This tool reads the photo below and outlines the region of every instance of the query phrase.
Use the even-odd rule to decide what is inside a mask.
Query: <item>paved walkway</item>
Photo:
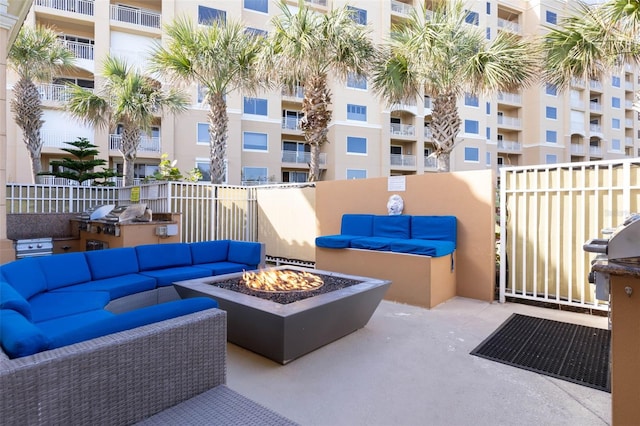
[[[607,318],[541,308],[515,303],[488,303],[462,298],[455,298],[431,310],[383,301],[366,327],[350,335],[283,366],[232,344],[228,345],[228,387],[303,425],[365,425],[369,426],[382,425],[607,425],[611,418],[611,394],[468,355],[471,351],[514,312],[602,328],[607,328]]]

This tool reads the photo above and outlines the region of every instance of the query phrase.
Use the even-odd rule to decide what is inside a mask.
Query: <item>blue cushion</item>
[[[411,221],[411,239],[437,240],[450,241],[456,244],[457,234],[457,220],[455,216],[412,216]]]
[[[107,318],[93,322],[90,327],[86,327],[67,333],[54,336],[51,345],[52,348],[59,347],[75,343],[153,323],[204,310],[218,307],[217,301],[209,298],[200,297],[174,301],[151,306],[120,314]]]
[[[455,250],[455,243],[450,241],[410,239],[408,240],[395,240],[391,245],[391,251],[395,252],[421,255],[435,257],[439,257],[447,255],[451,253]]]
[[[145,271],[141,272],[142,275],[152,277],[156,280],[156,284],[158,287],[165,286],[169,286],[178,281],[207,277],[212,274],[206,269],[192,266],[184,266],[182,267],[177,267],[164,269]]]
[[[393,216],[374,216],[373,221],[373,237],[381,237],[401,239],[406,239],[410,238],[410,224],[411,216],[405,215],[397,215]]]
[[[218,262],[227,260],[229,245],[229,240],[217,240],[213,241],[194,242],[190,244],[192,259],[192,265]]]
[[[46,278],[48,291],[63,287],[86,282],[91,280],[91,274],[84,253],[78,252],[76,253],[70,253],[51,256],[45,256],[37,258],[41,268]]]
[[[25,298],[21,295],[10,285],[4,281],[0,281],[0,309],[10,309],[19,313],[28,319],[31,319],[31,309],[29,304]]]
[[[351,247],[354,248],[372,250],[387,251],[391,251],[391,244],[397,240],[393,238],[377,237],[363,237],[351,240]]]
[[[139,272],[138,262],[136,252],[133,247],[128,247],[124,248],[119,248],[89,251],[84,253],[92,275],[92,279],[96,280],[132,274]]]
[[[93,281],[73,286],[66,287],[53,291],[56,292],[75,292],[98,291],[109,293],[110,300],[145,291],[156,289],[156,282],[155,278],[140,274],[128,274],[125,275]]]
[[[192,265],[191,252],[189,244],[183,243],[167,243],[165,244],[156,244],[137,246],[135,249],[137,254],[140,271],[144,271],[174,267]]]
[[[216,263],[202,264],[197,265],[198,268],[202,268],[208,271],[209,275],[218,275],[241,272],[251,270],[257,269],[258,265],[249,265],[232,262],[214,262]]]
[[[47,290],[47,285],[46,278],[41,268],[37,258],[25,258],[2,265],[0,268],[4,277],[9,284],[21,294],[24,298],[28,299],[37,294]]]
[[[5,353],[11,358],[15,358],[34,354],[50,348],[50,341],[44,333],[36,326],[19,313],[15,311],[6,309],[8,310],[0,310],[0,342]]]
[[[32,313],[32,320],[35,323],[65,316],[104,308],[110,301],[109,293],[96,291],[76,292],[71,291],[65,292],[59,292],[51,291],[34,296],[30,301]]]
[[[347,235],[368,236],[373,236],[373,221],[374,215],[368,214],[343,214],[341,221],[341,234]]]
[[[259,265],[262,261],[262,244],[254,242],[237,241],[229,241],[229,249],[227,261],[243,264],[252,265]]]
[[[354,235],[347,235],[339,234],[341,235],[336,235],[320,236],[315,239],[315,245],[318,247],[337,249],[345,248],[349,248],[352,240],[356,238],[362,238],[362,236]]]
[[[110,318],[112,318],[117,315],[103,309],[99,309],[76,314],[74,314],[37,323],[37,327],[51,340],[55,340],[66,334],[78,332],[83,328],[92,327],[95,322],[104,320]]]

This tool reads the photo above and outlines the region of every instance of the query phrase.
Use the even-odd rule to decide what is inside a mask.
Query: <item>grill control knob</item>
[[[30,249],[33,249],[33,245],[28,245],[29,250]]]
[[[37,248],[42,248],[42,244],[40,242],[38,245],[37,243]]]

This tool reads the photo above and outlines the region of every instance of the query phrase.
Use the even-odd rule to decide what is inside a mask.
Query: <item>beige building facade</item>
[[[561,93],[551,87],[538,84],[516,93],[498,93],[485,97],[468,94],[459,99],[459,110],[462,120],[461,140],[452,153],[451,171],[497,169],[504,165],[531,165],[635,157],[640,146],[638,113],[632,109],[639,73],[628,65],[599,81],[576,81],[569,90]],[[269,31],[271,18],[280,12],[274,0],[113,0],[35,0],[25,24],[53,26],[77,57],[75,69],[40,87],[45,108],[42,135],[44,140],[43,165],[63,156],[64,143],[85,136],[96,145],[111,167],[122,168],[118,129],[96,130],[71,119],[63,112],[64,84],[68,80],[87,87],[100,87],[100,61],[111,52],[144,69],[150,48],[163,40],[162,25],[181,15],[203,20],[222,15],[229,19],[239,19],[252,31]],[[329,143],[322,147],[321,159],[322,180],[334,180],[420,174],[436,171],[430,134],[431,104],[428,94],[409,104],[387,106],[372,90],[368,82],[354,78],[345,82],[333,80],[331,88],[333,117],[329,131]],[[227,149],[227,183],[298,182],[307,179],[309,154],[299,127],[302,103],[301,92],[283,94],[278,91],[257,94],[250,98],[238,92],[227,95],[229,121],[229,141]],[[209,153],[206,112],[196,86],[187,88],[192,100],[189,110],[178,116],[159,116],[152,134],[142,138],[136,163],[136,177],[141,179],[153,173],[165,152],[183,172],[199,166],[207,179]],[[501,31],[511,31],[526,36],[539,35],[572,11],[575,2],[564,0],[469,1],[468,25],[476,25],[492,40]],[[305,3],[321,12],[347,4],[358,10],[357,19],[370,27],[372,39],[377,43],[385,42],[394,24],[400,24],[422,0],[312,0]],[[30,183],[32,179],[28,154],[20,132],[7,106],[7,147],[6,182]],[[9,74],[7,84],[9,98],[15,77]],[[290,7],[295,7],[297,0],[289,0]]]

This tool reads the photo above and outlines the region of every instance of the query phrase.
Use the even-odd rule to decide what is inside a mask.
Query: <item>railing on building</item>
[[[573,143],[570,146],[570,150],[571,154],[583,155],[585,151],[584,146],[585,145]]]
[[[596,112],[601,112],[602,110],[602,105],[598,102],[589,102],[590,110]]]
[[[159,29],[161,26],[161,13],[152,10],[130,7],[123,5],[111,5],[111,19],[115,21],[124,22]]]
[[[390,132],[392,135],[405,136],[415,136],[415,126],[411,125],[396,123],[390,123]]]
[[[305,87],[297,85],[293,90],[282,89],[281,93],[283,97],[299,99],[303,99],[304,97],[304,88]]]
[[[590,79],[589,84],[590,89],[597,90],[602,90],[603,87],[601,82],[597,80],[591,80]]]
[[[416,165],[416,155],[394,154],[390,154],[390,166],[415,167]]]
[[[282,119],[282,123],[281,125],[282,129],[295,130],[301,130],[301,118],[295,117],[283,117]]]
[[[431,128],[429,127],[424,127],[424,137],[427,139],[432,139],[433,137],[433,133]]]
[[[625,121],[625,127],[629,128],[633,128],[634,122],[634,120],[629,118],[626,118]]]
[[[429,155],[424,157],[424,164],[425,170],[428,170],[433,171],[437,170],[437,158],[434,156]]]
[[[603,129],[602,131],[602,126],[598,124],[590,124],[589,127],[590,133],[594,135],[602,135]]]
[[[500,140],[497,142],[497,146],[498,150],[505,151],[518,152],[522,150],[522,144],[516,141]]]
[[[625,137],[625,145],[628,146],[632,146],[634,145],[633,138],[631,137]]]
[[[498,115],[497,120],[498,124],[500,125],[504,125],[514,127],[521,127],[521,120],[517,118],[504,116],[505,115]]]
[[[516,22],[501,18],[498,18],[497,22],[499,30],[500,29],[502,29],[510,31],[516,33],[520,33],[520,26],[518,22]]]
[[[518,93],[498,92],[497,96],[497,100],[503,102],[507,102],[513,104],[521,104],[522,100],[522,96]]]
[[[94,14],[94,0],[35,0],[35,5],[40,6],[46,7],[69,12],[73,12],[93,16]]]
[[[602,148],[599,146],[590,145],[589,148],[589,154],[592,155],[598,156],[602,156]]]
[[[289,163],[302,164],[309,165],[311,158],[311,153],[307,152],[300,152],[296,151],[282,150],[282,163]],[[327,153],[319,153],[319,163],[322,167],[327,164]]]
[[[307,3],[308,3],[325,7],[327,6],[327,0],[305,0],[306,2]]]
[[[412,11],[414,8],[410,5],[399,1],[393,0],[391,0],[391,12],[405,15],[409,15]]]
[[[41,101],[47,101],[64,102],[69,99],[69,94],[65,85],[57,84],[52,84],[42,83],[37,85],[38,93],[39,91]]]
[[[40,134],[41,138],[43,142],[43,148],[69,148],[68,142],[72,142],[77,141],[79,136],[77,133],[67,132],[61,132],[42,130]],[[89,142],[93,143],[93,136],[85,136],[89,141]]]
[[[63,45],[73,52],[76,58],[82,59],[93,60],[94,58],[94,45],[89,43],[80,42],[72,41],[65,41]]]
[[[160,137],[151,137],[144,135],[140,137],[140,141],[137,148],[137,152],[157,153],[161,153],[161,141]],[[122,143],[122,135],[118,134],[109,134],[109,149],[113,151],[119,151]]]

